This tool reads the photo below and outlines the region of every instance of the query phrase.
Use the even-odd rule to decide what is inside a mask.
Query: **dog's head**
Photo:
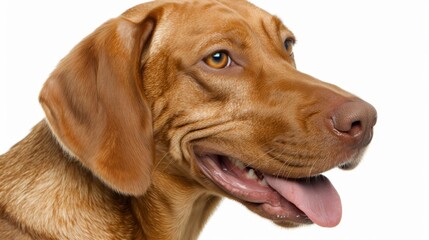
[[[211,193],[232,198],[241,202],[253,211],[285,227],[314,222],[322,226],[335,226],[341,218],[341,203],[337,193],[328,180],[320,173],[335,167],[350,169],[355,167],[372,137],[372,129],[377,118],[374,107],[351,94],[296,70],[293,51],[296,36],[278,19],[245,1],[160,1],[139,5],[103,25],[81,43],[65,58],[47,81],[41,93],[40,98],[52,130],[67,151],[78,159],[111,187],[121,192],[138,195],[144,193],[150,183],[154,163],[158,165],[163,161],[175,161],[167,164],[177,174],[192,180]]]

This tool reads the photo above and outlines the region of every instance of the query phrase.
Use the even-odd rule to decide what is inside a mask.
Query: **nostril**
[[[347,131],[348,134],[352,136],[355,136],[362,132],[362,125],[361,121],[354,121],[351,125],[351,127],[349,131]]]
[[[362,121],[360,120],[353,120],[349,118],[345,118],[339,119],[338,117],[334,116],[332,119],[334,129],[341,133],[349,135],[354,136],[358,135],[362,130]]]
[[[351,128],[361,127],[361,121],[354,121],[351,126]]]
[[[362,125],[362,120],[360,114],[354,109],[343,107],[337,109],[332,118],[334,124],[334,128],[341,132],[347,132],[351,130],[352,128],[361,127]]]

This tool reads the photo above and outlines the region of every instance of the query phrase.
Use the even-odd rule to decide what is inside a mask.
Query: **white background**
[[[429,118],[429,58],[429,7],[427,2],[415,0],[403,1],[390,0],[328,1],[272,1],[254,0],[257,5],[279,16],[298,38],[295,54],[299,69],[318,78],[338,85],[356,94],[371,103],[377,108],[379,116],[374,139],[361,165],[354,171],[333,170],[327,173],[343,200],[343,219],[338,227],[330,229],[313,226],[289,230],[281,228],[252,213],[240,205],[225,199],[206,227],[199,239],[330,239],[366,240],[377,239],[428,239],[429,211],[428,182]],[[0,1],[0,153],[4,153],[15,143],[24,137],[35,124],[44,117],[37,99],[38,93],[43,83],[58,62],[79,41],[107,19],[117,16],[126,9],[140,2],[131,0],[121,1],[106,0],[78,1],[16,1]]]

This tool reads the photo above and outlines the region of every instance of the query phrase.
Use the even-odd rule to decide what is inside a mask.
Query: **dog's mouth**
[[[313,223],[325,227],[334,227],[340,223],[342,212],[341,201],[337,192],[328,179],[322,175],[303,179],[289,179],[276,177],[246,165],[241,161],[237,159],[216,153],[200,152],[195,152],[198,164],[203,173],[213,182],[219,187],[240,201],[263,217],[270,219],[281,225],[290,226]]]

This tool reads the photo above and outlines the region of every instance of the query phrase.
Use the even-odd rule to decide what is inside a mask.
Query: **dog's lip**
[[[223,155],[212,153],[196,153],[197,162],[202,172],[218,186],[229,194],[248,205],[250,205],[262,216],[272,220],[280,224],[283,222],[291,222],[299,224],[309,224],[313,222],[299,209],[293,204],[284,198],[264,181],[264,174],[256,178],[254,177],[248,179],[244,176],[245,172],[237,166],[234,165],[229,158]],[[249,167],[246,169],[254,169]],[[254,173],[259,175],[260,173]]]
[[[198,164],[205,175],[233,195],[248,202],[259,203],[268,202],[274,205],[278,200],[273,194],[273,190],[269,187],[262,176],[252,168],[244,166],[240,167],[234,163],[235,160],[229,158],[224,155],[214,154],[205,154],[201,155],[197,155]]]
[[[245,166],[244,163],[235,158],[216,152],[198,150],[194,152],[199,166],[203,173],[222,189],[240,201],[247,205],[251,205],[262,216],[271,219],[276,222],[289,222],[301,224],[306,223],[315,223],[321,226],[328,227],[334,227],[341,221],[341,202],[338,194],[328,179],[322,175],[300,179],[289,179],[274,177],[269,174],[261,172],[249,166]]]

